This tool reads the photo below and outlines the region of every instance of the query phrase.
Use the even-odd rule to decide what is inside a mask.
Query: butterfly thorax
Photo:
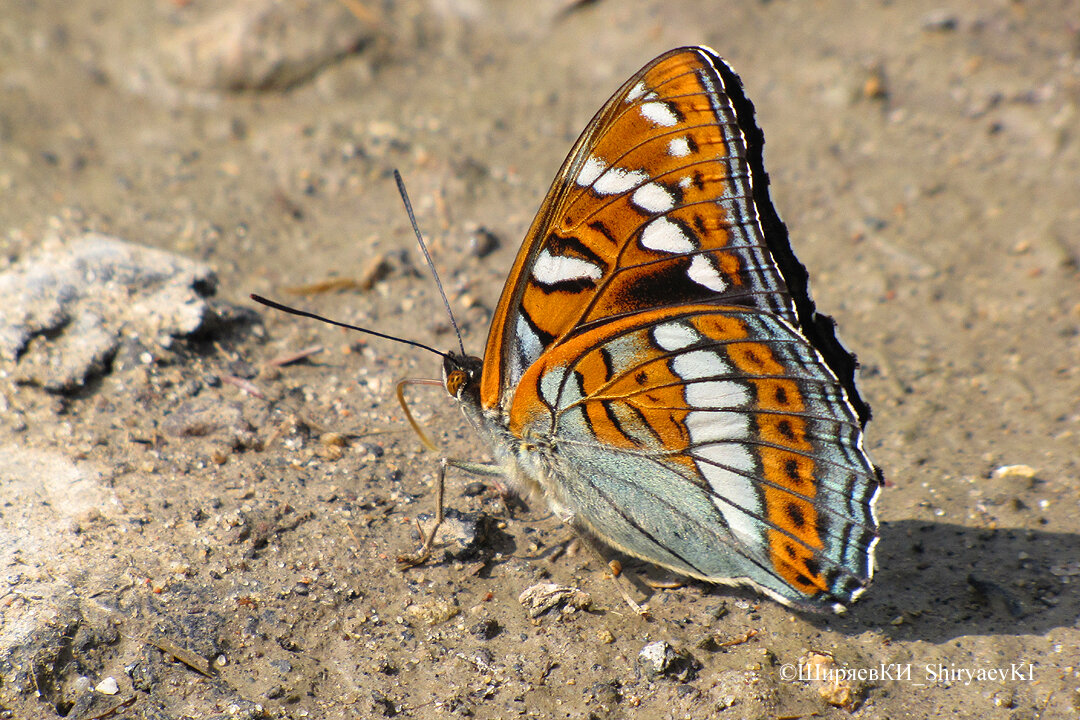
[[[483,407],[480,392],[483,363],[480,358],[449,353],[444,362],[443,373],[444,387],[458,402],[463,413],[486,443],[493,456],[494,464],[500,468],[503,477],[514,491],[525,497],[544,498],[550,507],[565,521],[569,521],[573,513],[567,510],[560,500],[551,474],[552,442],[550,437],[534,437],[532,432],[520,437],[510,432],[504,410]]]

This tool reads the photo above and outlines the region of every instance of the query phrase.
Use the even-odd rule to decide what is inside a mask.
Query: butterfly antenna
[[[444,358],[448,358],[448,354],[419,342],[378,332],[373,330],[334,320],[318,314],[302,310],[278,303],[256,294],[251,294],[250,298],[259,303],[277,310],[298,316],[319,320],[328,324],[413,346],[430,352]]]
[[[413,209],[402,178],[398,170],[394,169],[393,173],[399,192],[404,204],[413,229],[428,266],[432,274],[458,340],[462,356],[466,355],[460,330],[432,259],[417,223]]]

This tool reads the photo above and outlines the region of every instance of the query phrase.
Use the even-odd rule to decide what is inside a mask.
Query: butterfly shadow
[[[1080,612],[1080,595],[1074,588],[1080,581],[1080,535],[1020,528],[982,529],[922,520],[901,520],[882,524],[877,554],[878,569],[868,593],[841,618],[821,618],[820,622],[843,632],[859,633],[871,629],[884,629],[896,640],[924,640],[937,643],[959,636],[978,634],[1041,634],[1052,628],[1072,626]]]
[[[1053,628],[1072,626],[1080,613],[1080,595],[1073,587],[1080,584],[1080,534],[1051,532],[1022,528],[984,529],[926,520],[900,520],[881,524],[875,577],[867,593],[843,615],[800,613],[808,622],[840,633],[855,635],[875,630],[882,631],[895,640],[921,640],[936,643],[967,635],[1042,634]],[[557,541],[545,536],[552,528],[541,522],[532,541],[543,550],[529,556],[530,562],[557,560],[576,538],[592,549],[602,565],[614,557],[629,571],[622,574],[639,602],[648,602],[672,576],[662,571],[650,578],[650,564],[618,553],[582,531],[565,530]],[[485,545],[489,546],[488,563],[497,564],[495,550],[505,559],[517,555],[518,545],[513,536],[499,530],[493,521],[487,524]],[[751,589],[718,587],[692,581],[706,593],[766,602]]]

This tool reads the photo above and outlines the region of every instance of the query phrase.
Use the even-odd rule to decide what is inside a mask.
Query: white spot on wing
[[[669,127],[674,125],[678,122],[678,118],[676,114],[668,104],[660,101],[652,101],[641,105],[640,110],[643,116],[654,124],[665,127]]]
[[[687,138],[683,137],[678,137],[670,141],[668,147],[668,154],[675,157],[684,157],[691,154],[691,150]]]
[[[730,366],[720,355],[713,351],[702,349],[684,353],[673,358],[671,362],[671,370],[680,378],[687,381],[692,380],[712,378],[731,374],[732,370]]]
[[[653,338],[657,345],[664,350],[671,351],[682,349],[698,341],[701,336],[693,329],[680,323],[665,323],[654,327],[653,332]]]
[[[647,87],[643,81],[640,81],[630,90],[626,97],[626,102],[631,103],[644,95],[647,91]]]
[[[720,443],[697,448],[693,450],[694,455],[735,471],[751,474],[755,473],[755,461],[752,452],[744,445],[737,443]]]
[[[662,216],[651,221],[644,227],[641,237],[641,243],[643,247],[654,250],[672,253],[687,253],[695,250],[696,246],[677,224]]]
[[[631,202],[639,208],[652,213],[660,213],[674,208],[675,199],[670,192],[658,183],[652,182],[641,186],[632,195]]]
[[[726,281],[718,272],[711,262],[705,256],[699,255],[694,257],[688,270],[688,276],[696,283],[716,292],[722,292],[727,289],[728,285]]]
[[[553,285],[559,282],[589,278],[596,280],[602,276],[602,270],[594,264],[579,258],[553,255],[545,248],[538,256],[533,266],[531,274],[534,280],[543,285]]]
[[[759,496],[751,480],[739,474],[711,465],[703,464],[700,468],[717,497],[713,497],[714,503],[735,536],[739,537],[752,546],[762,537],[763,525],[759,519],[765,516]]]
[[[741,473],[754,474],[755,466],[753,456],[745,446],[735,443],[723,443],[695,449],[694,454],[708,462],[698,461],[698,466],[714,493],[713,502],[735,535],[752,540],[761,537],[762,527],[759,518],[764,517],[760,497],[752,480]]]
[[[749,417],[746,413],[722,411],[694,411],[687,414],[684,423],[690,435],[692,443],[703,444],[717,441],[744,440],[749,437]]]
[[[563,402],[567,400],[560,396],[567,392],[574,392],[575,388],[573,382],[568,385],[563,383],[566,372],[565,368],[561,366],[555,366],[541,376],[540,381],[540,395],[549,405],[557,407]]]
[[[516,325],[515,332],[523,355],[531,360],[538,358],[542,352],[542,348],[539,338],[530,326],[523,315],[519,315]]]
[[[589,157],[583,165],[576,180],[576,184],[582,187],[586,187],[595,182],[598,177],[603,174],[606,168],[605,162],[599,158],[595,157]]]
[[[692,406],[706,408],[734,408],[747,406],[750,398],[747,388],[742,384],[731,381],[706,381],[686,384],[684,392],[687,403]]]
[[[647,180],[649,176],[646,172],[640,170],[632,171],[613,167],[602,173],[593,184],[594,191],[601,195],[611,195],[624,193]]]

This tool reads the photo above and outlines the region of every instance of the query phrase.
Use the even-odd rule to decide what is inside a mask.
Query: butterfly
[[[785,604],[811,609],[841,610],[864,592],[873,574],[877,527],[874,506],[882,478],[863,449],[863,430],[871,412],[855,388],[856,360],[838,343],[832,319],[817,313],[809,294],[807,272],[791,251],[786,229],[771,202],[762,158],[763,137],[737,75],[712,49],[686,46],[661,54],[624,83],[589,123],[566,158],[524,240],[495,310],[483,359],[454,353],[444,355],[443,384],[492,451],[493,464],[448,463],[505,476],[513,487],[541,495],[558,517],[623,552],[712,583],[749,585]]]
[[[443,480],[447,467],[500,475],[519,491],[541,496],[559,518],[622,552],[711,583],[751,586],[784,604],[812,610],[842,610],[864,592],[872,577],[878,524],[873,510],[882,477],[863,449],[863,430],[871,412],[855,388],[856,361],[837,340],[832,319],[817,313],[808,291],[807,272],[791,250],[786,229],[771,202],[763,162],[763,137],[737,74],[707,47],[682,47],[656,57],[625,82],[590,121],[561,167],[519,251],[493,315],[483,358],[444,352],[442,383],[494,455],[491,464],[443,459],[437,483],[439,513],[412,565],[428,560],[442,513]],[[411,415],[399,385],[398,396],[413,427],[433,446]]]

